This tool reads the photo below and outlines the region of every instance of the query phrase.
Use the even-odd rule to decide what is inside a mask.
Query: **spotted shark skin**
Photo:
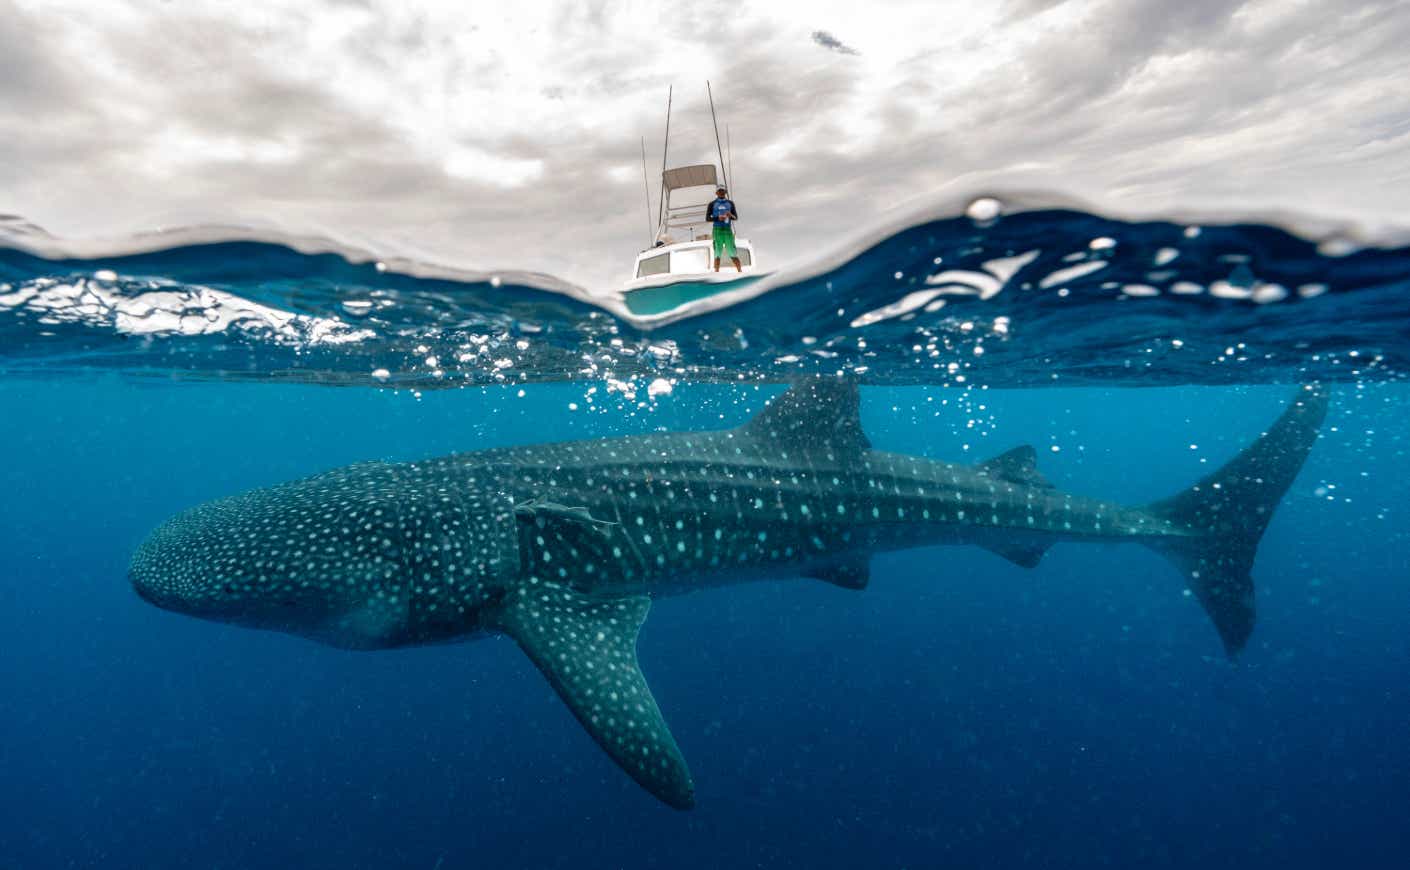
[[[1136,508],[1060,492],[1038,473],[1034,449],[1024,446],[973,467],[872,450],[860,426],[856,385],[825,379],[796,384],[745,426],[733,430],[650,435],[488,450],[408,463],[368,462],[197,506],[160,525],[135,551],[129,574],[136,592],[156,606],[198,617],[297,634],[340,647],[374,649],[461,640],[488,633],[508,634],[526,652],[592,737],[638,783],[673,808],[692,807],[695,792],[689,771],[639,668],[635,641],[653,598],[702,588],[763,579],[811,577],[855,590],[866,587],[871,553],[923,546],[973,543],[1030,568],[1054,542],[1132,541],[1147,544],[1170,559],[1211,618],[1230,656],[1243,647],[1254,625],[1252,561],[1262,531],[1312,448],[1328,404],[1325,389],[1303,386],[1269,430],[1220,470],[1170,499]]]

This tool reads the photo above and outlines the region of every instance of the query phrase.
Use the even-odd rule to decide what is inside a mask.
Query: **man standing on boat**
[[[719,272],[722,254],[727,252],[737,270],[742,272],[742,265],[737,253],[731,221],[739,219],[734,202],[727,198],[727,190],[722,186],[716,189],[716,199],[707,205],[706,220],[713,223],[714,271]]]

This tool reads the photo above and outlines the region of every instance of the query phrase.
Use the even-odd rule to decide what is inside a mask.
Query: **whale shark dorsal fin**
[[[1021,445],[979,464],[978,468],[992,477],[1015,483],[1052,488],[1052,484],[1038,471],[1036,449],[1031,445]]]
[[[871,446],[861,426],[859,389],[854,381],[822,377],[799,382],[770,402],[768,406],[743,427],[744,433],[764,443],[779,445],[785,449],[796,445],[808,450],[828,450],[850,453],[863,451]]]
[[[532,660],[590,735],[635,781],[665,803],[679,809],[689,809],[695,802],[691,775],[640,670],[636,652],[637,636],[650,605],[646,596],[610,597],[593,596],[554,583],[521,585],[492,610],[490,622],[514,639]]]

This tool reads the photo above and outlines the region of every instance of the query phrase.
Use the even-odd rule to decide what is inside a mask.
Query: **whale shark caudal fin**
[[[1148,512],[1192,531],[1193,535],[1150,539],[1148,545],[1169,559],[1182,574],[1215,626],[1230,657],[1242,650],[1254,627],[1255,599],[1251,571],[1257,546],[1275,509],[1304,465],[1328,408],[1328,389],[1319,385],[1302,387],[1271,427],[1223,467],[1176,496],[1148,505]]]
[[[582,591],[567,585],[565,565],[589,578],[596,588],[608,588],[621,581],[620,558],[612,553],[615,524],[592,517],[587,509],[536,499],[516,504],[523,584],[512,590],[489,614],[489,624],[515,639],[591,736],[635,781],[669,806],[686,810],[694,805],[693,785],[689,771],[640,670],[636,648],[638,634],[650,606],[647,597],[598,594]]]

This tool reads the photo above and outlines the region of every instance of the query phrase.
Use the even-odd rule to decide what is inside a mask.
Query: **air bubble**
[[[975,221],[992,221],[1001,214],[1002,206],[999,200],[989,197],[981,197],[971,202],[966,209],[966,216]]]

